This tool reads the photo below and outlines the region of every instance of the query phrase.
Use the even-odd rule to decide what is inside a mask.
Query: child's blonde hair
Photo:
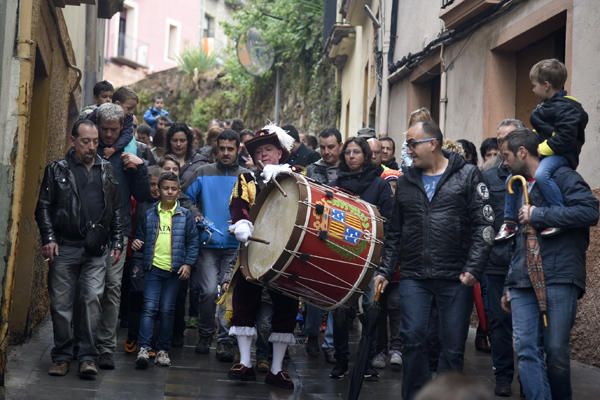
[[[558,90],[562,89],[568,76],[566,67],[563,63],[556,59],[546,59],[538,62],[531,68],[529,75],[531,80],[542,84],[547,81],[554,89]]]

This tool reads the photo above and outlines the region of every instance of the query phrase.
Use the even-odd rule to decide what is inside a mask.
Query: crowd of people
[[[585,255],[589,240],[589,228],[598,221],[598,201],[576,170],[588,117],[581,104],[562,89],[568,73],[563,64],[554,59],[539,61],[529,72],[534,92],[541,100],[531,116],[532,131],[517,119],[500,120],[495,135],[482,141],[479,151],[469,140],[447,140],[426,108],[412,112],[402,143],[366,127],[345,140],[337,129],[328,126],[315,137],[300,132],[292,124],[247,130],[241,120],[211,120],[205,132],[184,123],[172,121],[163,97],[157,96],[139,124],[135,113],[139,97],[127,86],[115,90],[108,81],[98,82],[94,89],[96,104],[85,107],[71,131],[71,147],[65,157],[46,166],[36,212],[44,257],[49,263],[48,281],[54,337],[50,375],[65,376],[76,359],[81,379],[95,379],[99,369],[114,369],[118,327],[127,327],[124,351],[135,355],[135,369],[171,365],[169,350],[183,345],[185,328],[199,331],[195,353],[206,356],[216,338],[216,359],[233,364],[227,376],[232,380],[251,381],[264,372],[266,384],[294,390],[294,383],[284,368],[287,346],[296,343],[295,334],[300,329],[309,358],[323,356],[332,366],[331,379],[344,379],[352,362],[349,340],[353,320],[371,307],[376,287],[383,292],[376,336],[369,345],[365,380],[378,381],[378,368],[402,371],[402,399],[415,399],[435,374],[462,371],[473,304],[479,319],[475,343],[476,350],[491,353],[497,396],[511,396],[516,357],[522,395],[528,399],[571,399],[569,334],[573,326],[578,299],[585,293]],[[258,194],[282,174],[302,174],[315,183],[342,190],[372,204],[385,220],[383,251],[369,289],[360,299],[328,312],[260,284],[248,276],[248,242],[254,239],[251,216]],[[519,176],[513,194],[507,192],[507,184]],[[251,349],[256,340],[255,362]]]

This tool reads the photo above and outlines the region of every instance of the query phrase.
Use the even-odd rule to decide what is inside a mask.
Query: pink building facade
[[[148,74],[178,66],[177,57],[187,48],[201,46],[203,38],[209,33],[204,26],[206,19],[203,4],[213,0],[125,0],[123,11],[114,15],[107,23],[105,42],[105,61],[104,78],[112,82],[115,87],[130,84],[143,78]]]

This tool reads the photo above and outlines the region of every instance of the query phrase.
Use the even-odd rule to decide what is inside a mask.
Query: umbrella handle
[[[381,295],[383,287],[383,283],[381,281],[377,286],[375,291],[374,298],[374,302],[379,302]]]
[[[513,186],[513,182],[517,180],[521,182],[523,188],[524,200],[525,205],[529,205],[529,198],[528,193],[527,182],[525,178],[521,175],[514,175],[516,176],[512,176],[508,182],[507,187],[508,191],[510,194],[514,194]]]

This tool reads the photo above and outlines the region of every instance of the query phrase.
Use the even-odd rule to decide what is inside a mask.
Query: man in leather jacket
[[[492,224],[495,214],[488,203],[489,193],[477,167],[466,163],[459,154],[442,152],[443,134],[433,122],[418,122],[410,128],[407,134],[407,144],[414,166],[399,178],[393,215],[386,227],[382,263],[375,279],[375,287],[388,284],[397,265],[401,268],[398,292],[401,318],[400,332],[402,337],[404,362],[402,395],[404,400],[411,400],[419,390],[431,377],[426,347],[426,339],[432,303],[437,305],[439,316],[439,335],[441,347],[438,372],[463,370],[464,352],[473,300],[472,287],[481,277],[494,235]]]
[[[97,374],[95,360],[97,353],[95,342],[95,332],[101,313],[100,299],[104,290],[104,277],[109,255],[116,261],[120,258],[123,245],[122,218],[117,184],[111,165],[96,154],[98,143],[98,132],[94,123],[88,120],[81,120],[75,123],[72,132],[73,145],[64,159],[52,162],[46,167],[36,210],[36,220],[41,234],[42,254],[49,263],[48,284],[54,335],[54,346],[51,353],[53,364],[49,371],[50,375],[63,376],[68,373],[70,361],[73,357],[73,330],[79,333],[79,374],[82,379],[94,379]],[[80,314],[77,326],[71,328],[77,289],[80,293],[78,306]],[[92,238],[91,232],[100,232]]]
[[[512,393],[511,387],[514,375],[514,360],[511,316],[502,310],[500,299],[503,293],[504,283],[511,260],[513,240],[495,241],[486,264],[485,275],[487,287],[487,312],[490,322],[490,337],[495,379],[495,395],[503,397],[510,397]],[[483,179],[490,192],[490,202],[495,214],[494,228],[497,233],[502,225],[504,214],[504,204],[506,192],[506,181],[511,171],[504,165],[502,156],[498,154],[495,161],[486,169],[482,171]],[[512,119],[506,119],[501,121],[497,129],[497,139],[500,144],[509,133],[518,128],[523,128],[523,124],[520,120]]]

